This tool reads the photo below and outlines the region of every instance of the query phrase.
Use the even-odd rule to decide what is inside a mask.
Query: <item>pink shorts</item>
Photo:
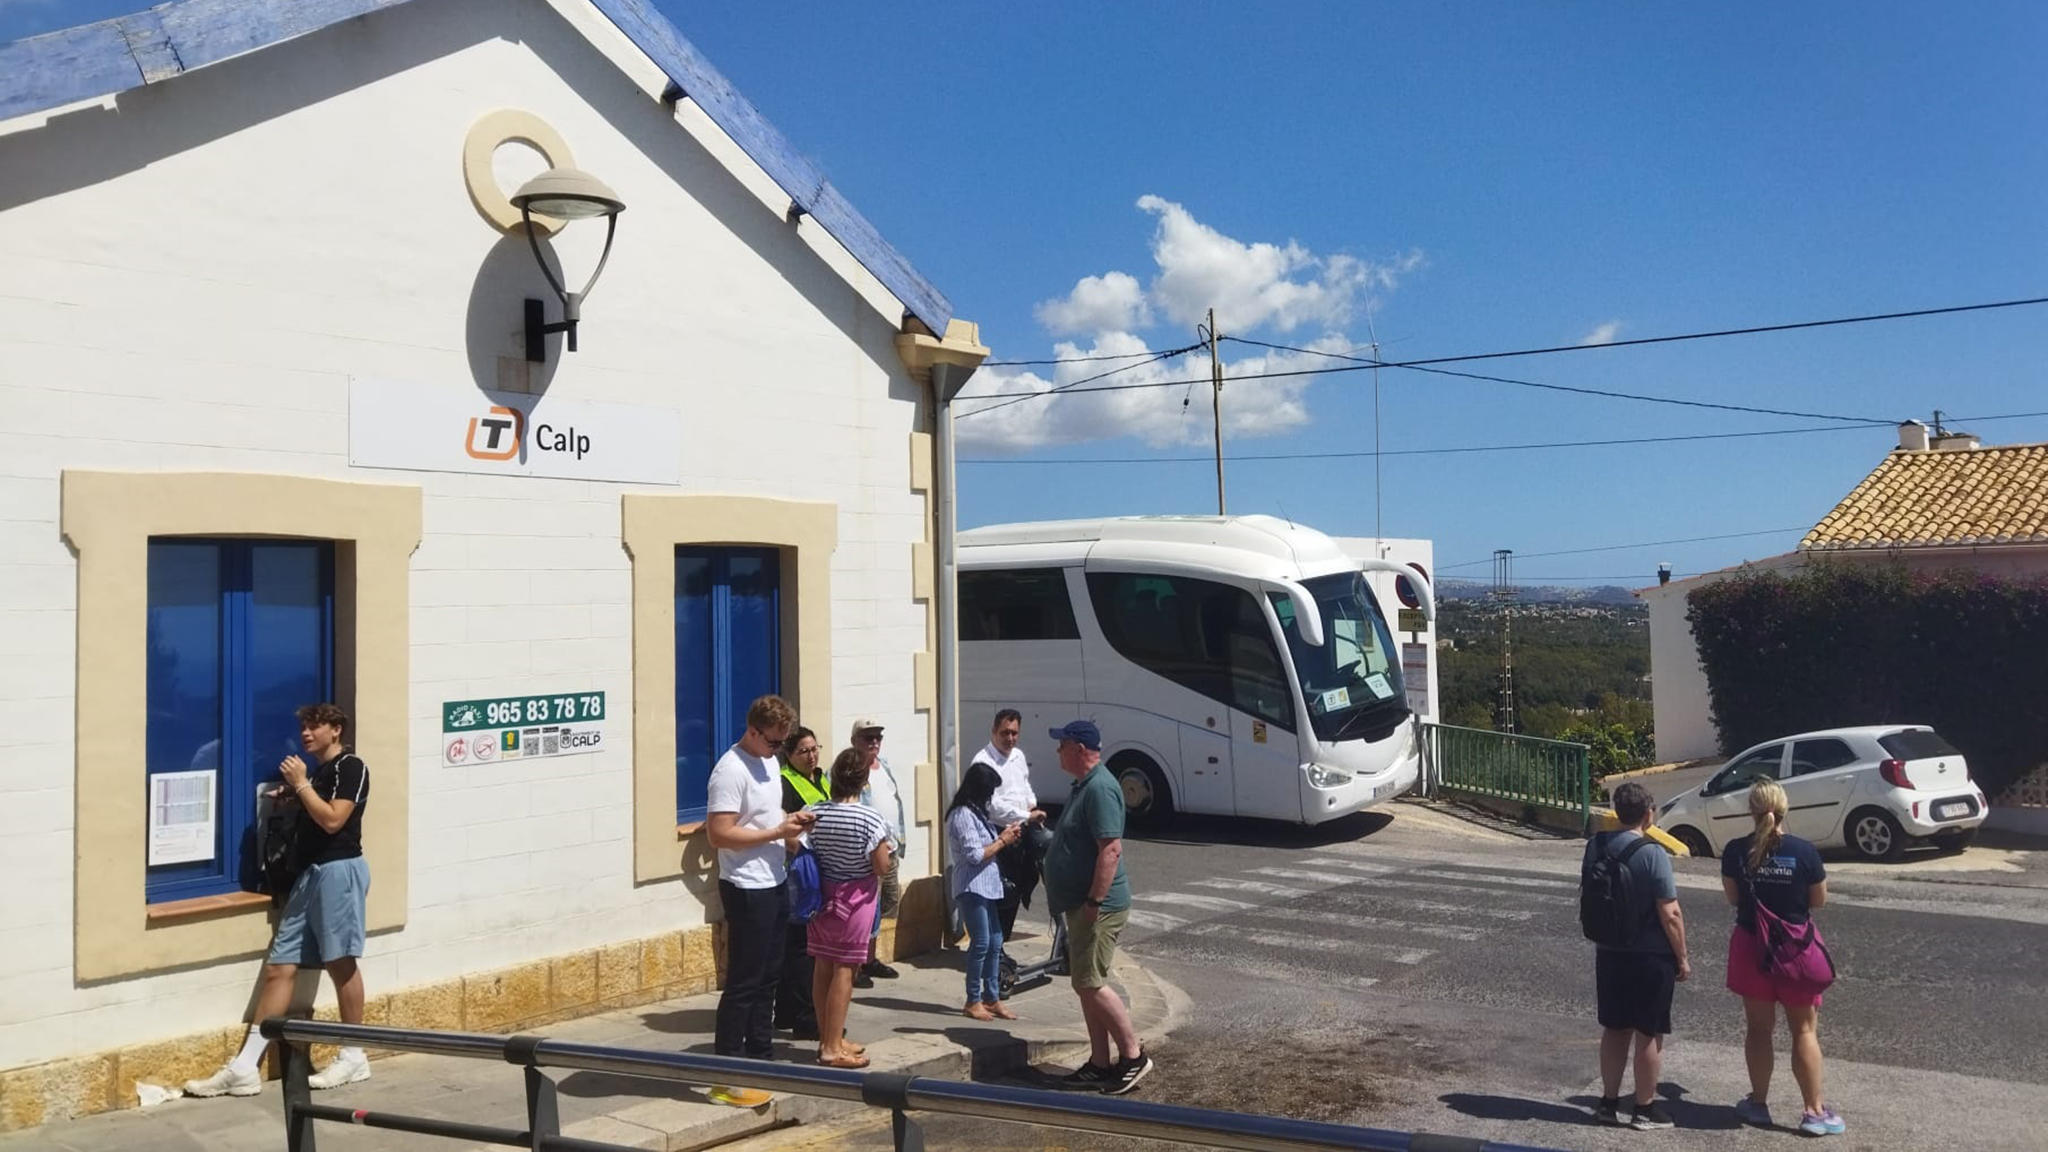
[[[1729,990],[1747,999],[1773,1001],[1791,1007],[1818,1007],[1822,1001],[1822,989],[1806,983],[1779,980],[1762,967],[1763,954],[1760,942],[1752,931],[1738,927],[1732,931],[1728,950],[1726,984]]]
[[[854,881],[824,881],[821,885],[821,907],[807,925],[807,951],[814,958],[844,965],[865,964],[874,930],[879,879],[872,875]]]

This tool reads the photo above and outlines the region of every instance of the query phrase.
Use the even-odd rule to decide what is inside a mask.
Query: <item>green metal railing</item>
[[[1432,789],[1464,793],[1539,807],[1557,809],[1577,815],[1582,832],[1590,830],[1592,786],[1588,745],[1431,723],[1423,723],[1425,770]]]

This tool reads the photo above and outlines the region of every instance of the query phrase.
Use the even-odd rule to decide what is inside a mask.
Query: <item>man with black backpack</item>
[[[1613,791],[1612,802],[1620,830],[1596,835],[1588,843],[1582,867],[1580,914],[1583,933],[1596,944],[1597,1014],[1603,1030],[1600,1049],[1602,1096],[1595,1115],[1598,1121],[1646,1130],[1672,1127],[1671,1117],[1656,1097],[1664,1036],[1669,1033],[1675,982],[1688,980],[1691,972],[1670,855],[1646,834],[1654,816],[1654,799],[1646,787],[1630,780]],[[1633,1046],[1635,1099],[1630,1117],[1620,1115],[1619,1089]]]

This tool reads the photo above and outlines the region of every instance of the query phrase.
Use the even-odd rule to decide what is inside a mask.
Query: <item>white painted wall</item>
[[[924,606],[911,598],[910,548],[923,537],[924,497],[910,490],[908,434],[918,426],[919,393],[892,348],[899,304],[812,222],[785,223],[786,198],[689,104],[672,114],[653,99],[662,79],[643,59],[614,64],[544,0],[450,0],[400,7],[66,114],[0,123],[0,759],[0,874],[8,878],[0,925],[0,1068],[224,1025],[242,1014],[257,965],[249,960],[85,988],[72,982],[74,565],[57,523],[62,469],[250,470],[420,485],[425,537],[412,561],[411,902],[405,929],[371,938],[364,968],[373,993],[704,922],[705,906],[676,882],[635,888],[631,876],[630,561],[620,544],[620,492],[666,489],[612,483],[353,469],[347,465],[347,378],[370,375],[459,390],[524,382],[519,299],[548,295],[523,241],[502,238],[470,205],[459,161],[469,125],[502,106],[540,115],[628,202],[610,264],[584,311],[582,351],[549,364],[549,395],[680,410],[686,439],[681,490],[834,501],[841,510],[832,582],[834,717],[803,716],[835,748],[855,714],[881,718],[909,803],[911,767],[932,755],[913,709],[912,653],[926,647]],[[592,756],[450,769],[438,761],[442,700],[591,689],[609,694],[608,750]],[[573,226],[559,247],[575,281],[588,273],[601,227]],[[561,8],[615,51],[624,40],[573,0]],[[913,836],[907,875],[927,874],[922,837]]]

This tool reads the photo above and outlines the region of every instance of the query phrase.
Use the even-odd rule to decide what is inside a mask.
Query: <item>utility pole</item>
[[[1501,549],[1494,552],[1494,581],[1491,596],[1501,609],[1502,633],[1502,667],[1500,675],[1496,727],[1501,732],[1512,735],[1516,730],[1511,634],[1512,604],[1517,594],[1511,576],[1512,550]]]
[[[1211,358],[1212,376],[1212,411],[1214,430],[1218,516],[1225,515],[1225,497],[1223,463],[1221,444],[1220,395],[1222,384],[1222,374],[1218,350],[1218,339],[1214,311],[1212,307],[1208,312],[1207,339]]]

